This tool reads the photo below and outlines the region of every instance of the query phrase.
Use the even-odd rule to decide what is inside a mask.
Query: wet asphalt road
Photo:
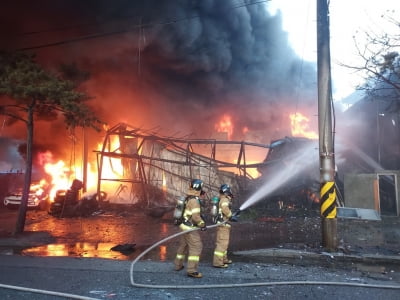
[[[57,219],[42,212],[30,211],[27,216],[26,233],[15,239],[5,238],[14,226],[16,212],[1,210],[0,229],[0,241],[4,241],[0,249],[0,284],[39,289],[42,293],[23,292],[12,289],[0,288],[0,299],[54,299],[65,298],[46,294],[50,291],[73,294],[66,298],[122,299],[316,299],[399,299],[400,290],[381,286],[400,286],[399,270],[395,268],[375,266],[369,268],[358,268],[352,265],[345,269],[334,264],[327,267],[308,263],[300,260],[295,263],[278,260],[263,263],[256,258],[249,259],[233,255],[234,264],[223,270],[210,267],[214,240],[212,229],[202,233],[204,248],[199,268],[205,277],[201,279],[188,278],[184,272],[174,272],[171,267],[177,241],[173,240],[157,247],[135,265],[133,276],[135,283],[173,286],[178,288],[133,287],[130,278],[131,261],[141,252],[160,240],[179,231],[171,222],[170,216],[166,215],[162,218],[151,218],[140,213],[129,213],[125,211],[115,211],[86,218],[71,218]],[[235,252],[243,250],[294,246],[303,249],[317,246],[320,242],[319,219],[304,217],[291,217],[281,218],[263,217],[254,222],[243,220],[233,226],[230,250]],[[342,224],[339,231],[340,238],[351,243],[352,250],[362,251],[388,251],[392,254],[399,251],[397,230],[398,219],[392,219],[386,230],[381,223],[360,222],[364,231],[360,231],[360,226],[352,227],[347,224]],[[127,255],[110,249],[111,245],[135,243],[135,250]],[[228,287],[196,289],[181,288],[181,285],[206,285],[223,284]],[[253,286],[237,286],[249,282]]]
[[[132,273],[134,282],[154,286],[153,288],[136,287],[132,285],[130,274],[131,263],[126,261],[83,258],[7,256],[0,255],[0,283],[9,285],[13,287],[20,286],[31,289],[35,289],[35,292],[19,291],[12,289],[0,288],[0,299],[7,299],[118,299],[346,299],[384,299],[390,300],[399,299],[400,289],[391,288],[394,284],[400,288],[400,283],[398,278],[394,280],[389,274],[369,274],[357,271],[346,271],[339,269],[281,264],[244,263],[236,262],[227,269],[216,269],[204,264],[201,269],[204,275],[203,279],[197,279],[186,277],[184,271],[178,272],[173,271],[171,263],[147,261],[140,261],[135,265]],[[49,292],[64,293],[62,297],[57,296]],[[209,287],[216,284],[224,285],[224,287]],[[197,288],[181,288],[185,286],[194,286]],[[160,285],[166,286],[161,288],[155,288]],[[238,286],[247,284],[254,286]]]
[[[179,228],[173,224],[171,211],[160,218],[149,217],[140,211],[130,211],[119,209],[105,212],[85,218],[56,218],[49,215],[44,211],[28,211],[25,229],[25,233],[42,233],[42,241],[36,239],[33,234],[31,242],[27,235],[21,240],[20,247],[15,247],[7,251],[26,255],[45,256],[96,257],[104,258],[133,260],[139,253],[161,240],[178,232]],[[274,247],[278,247],[286,243],[302,243],[306,240],[308,245],[320,243],[319,220],[310,218],[277,218],[273,217],[255,222],[244,219],[237,223],[232,224],[230,251],[238,251]],[[178,239],[174,239],[160,246],[150,254],[151,258],[162,261],[171,260],[175,255]],[[0,213],[0,236],[10,235],[14,228],[17,212],[3,209]],[[203,258],[210,259],[214,249],[215,237],[215,230],[211,229],[201,233],[203,244]],[[135,250],[131,253],[121,253],[117,251],[109,251],[113,246],[135,244]],[[33,247],[26,247],[35,243],[40,245]],[[47,241],[45,232],[49,235]],[[22,241],[26,241],[25,246]]]

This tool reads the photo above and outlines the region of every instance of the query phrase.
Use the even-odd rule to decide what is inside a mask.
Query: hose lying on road
[[[185,231],[179,232],[163,239],[156,243],[151,246],[141,253],[136,259],[132,261],[130,269],[130,277],[131,285],[135,287],[147,288],[168,289],[195,289],[218,288],[245,287],[267,286],[288,285],[328,285],[341,286],[362,287],[369,288],[392,289],[400,289],[400,285],[387,285],[369,284],[365,284],[342,282],[311,281],[289,281],[267,282],[260,282],[248,283],[234,284],[236,283],[228,284],[211,284],[203,285],[199,284],[193,285],[156,285],[136,283],[133,277],[133,269],[135,264],[145,255],[150,251],[159,245],[167,241],[184,234],[201,229],[202,228],[196,228]],[[223,222],[215,225],[207,226],[207,230],[221,225],[227,222]]]
[[[161,240],[145,250],[131,263],[130,272],[130,279],[132,286],[136,287],[145,288],[172,289],[193,289],[220,288],[243,287],[271,286],[288,285],[325,285],[344,286],[385,289],[400,289],[400,285],[389,285],[367,284],[363,284],[343,282],[310,281],[289,281],[267,282],[259,282],[236,284],[230,284],[194,285],[155,285],[136,283],[133,277],[133,267],[144,255],[159,245],[180,235],[185,234],[191,231],[199,230],[201,228],[195,228],[187,231],[179,232]],[[48,295],[52,295],[71,299],[86,300],[99,300],[98,298],[94,298],[83,296],[65,293],[56,292],[47,290],[35,289],[25,287],[1,284],[0,283],[0,288],[3,288]],[[212,225],[207,227],[209,229],[219,226],[224,223]]]
[[[77,295],[67,293],[63,293],[46,290],[28,288],[26,287],[16,286],[10,285],[0,284],[0,288],[4,288],[8,289],[17,290],[25,292],[37,293],[41,294],[59,296],[57,297],[62,297],[70,299],[89,300],[100,300],[97,298],[93,298]]]

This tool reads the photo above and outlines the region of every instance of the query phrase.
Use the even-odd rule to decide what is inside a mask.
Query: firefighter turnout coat
[[[175,270],[181,270],[187,254],[187,273],[192,273],[197,272],[200,256],[203,247],[199,231],[197,230],[189,232],[186,234],[181,235],[176,257],[174,262],[175,266]],[[198,227],[205,227],[205,223],[201,216],[201,208],[199,196],[200,196],[200,192],[189,188],[185,208],[183,214],[183,223],[179,226],[182,231],[186,231]]]
[[[214,251],[213,262],[213,266],[218,267],[223,266],[228,263],[231,263],[227,256],[227,251],[229,243],[231,226],[229,223],[224,223],[230,219],[232,215],[231,206],[231,202],[232,198],[228,195],[222,194],[220,198],[219,205],[219,214],[217,223],[222,223],[221,225],[217,227],[216,238],[216,246]]]

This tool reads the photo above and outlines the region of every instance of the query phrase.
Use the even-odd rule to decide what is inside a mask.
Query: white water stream
[[[313,170],[313,164],[315,164],[315,168],[319,171],[318,167],[319,159],[319,153],[318,144],[311,143],[311,144],[295,150],[292,155],[283,160],[285,167],[276,172],[276,169],[272,176],[268,176],[268,178],[264,185],[252,195],[241,205],[240,210],[244,210],[261,200],[283,186],[296,176],[297,176],[306,170]],[[342,157],[340,153],[351,151],[359,158],[365,162],[367,166],[376,172],[383,170],[382,166],[377,162],[355,146],[342,143],[338,143],[338,151],[335,155],[336,162],[339,164],[346,164],[346,158]]]
[[[267,182],[258,190],[252,195],[240,206],[240,211],[244,210],[253,205],[265,197],[269,195],[277,189],[285,185],[286,183],[306,170],[311,168],[313,164],[318,168],[319,154],[318,145],[312,143],[308,145],[295,150],[291,155],[284,160],[286,167],[277,171],[279,172],[274,172],[273,176],[268,176]]]

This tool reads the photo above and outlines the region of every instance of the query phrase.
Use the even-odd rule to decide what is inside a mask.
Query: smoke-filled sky
[[[330,37],[330,47],[332,72],[333,98],[337,105],[339,101],[355,92],[357,86],[364,84],[366,76],[364,72],[354,72],[354,68],[349,68],[342,65],[363,66],[365,62],[360,55],[357,48],[364,49],[369,37],[376,35],[381,36],[385,35],[396,36],[399,30],[398,25],[390,20],[398,20],[398,14],[400,10],[400,1],[390,0],[353,0],[349,1],[341,0],[329,1]],[[297,53],[307,61],[317,61],[317,32],[316,28],[317,10],[317,0],[294,1],[290,0],[271,0],[269,10],[273,12],[278,9],[282,12],[283,20],[283,28],[288,31],[290,41]],[[344,99],[347,103],[351,104],[351,99]],[[343,110],[349,108],[346,104]],[[391,49],[396,50],[393,44]]]
[[[290,124],[289,113],[301,112],[316,124],[317,96],[316,65],[301,61],[289,44],[287,34],[282,28],[282,17],[279,13],[272,16],[267,12],[268,2],[252,0],[201,0],[197,1],[177,0],[118,0],[54,1],[50,0],[24,1],[19,0],[1,4],[0,15],[0,49],[17,50],[36,53],[38,61],[47,68],[54,69],[61,63],[75,63],[82,69],[90,72],[91,78],[81,87],[94,98],[90,103],[102,119],[112,126],[120,122],[147,129],[159,128],[160,134],[201,138],[211,138],[215,132],[215,125],[224,114],[231,115],[234,126],[233,139],[246,139],[242,130],[246,128],[251,132],[257,132],[258,142],[269,143],[271,139],[279,138],[290,134]],[[38,143],[52,135],[54,127],[59,131],[62,126],[38,125],[36,134]],[[24,138],[25,131],[4,129],[3,135],[10,134],[14,138]]]

